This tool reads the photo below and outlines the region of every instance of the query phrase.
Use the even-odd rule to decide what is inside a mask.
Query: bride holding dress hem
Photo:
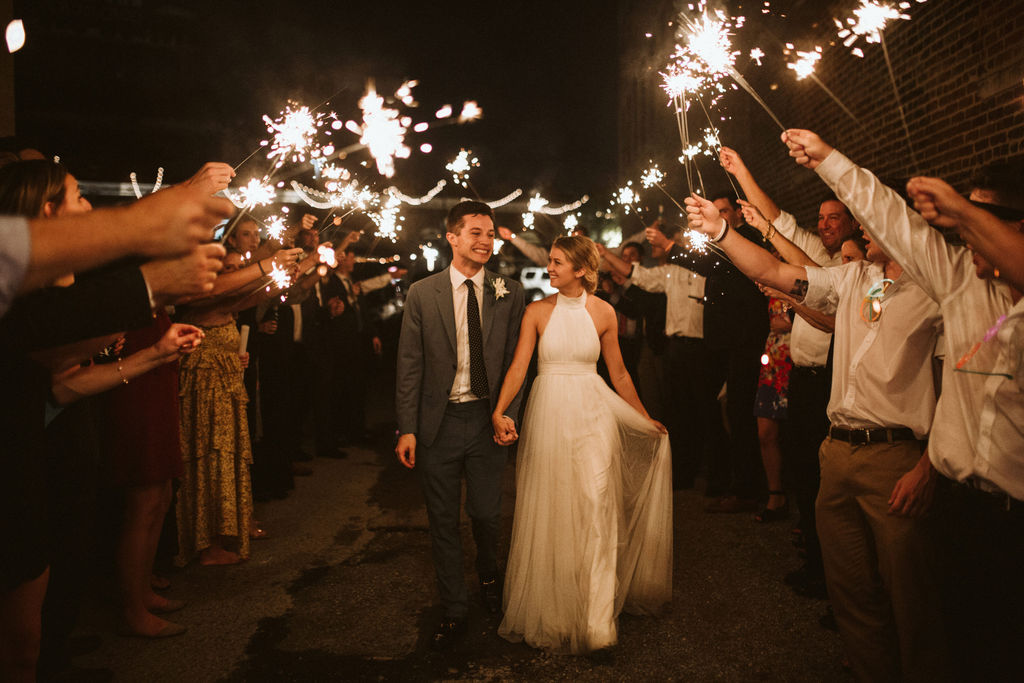
[[[561,653],[586,653],[616,645],[618,613],[654,614],[671,599],[672,543],[671,456],[666,428],[646,414],[622,361],[617,338],[617,321],[613,307],[595,296],[599,258],[594,242],[583,236],[557,238],[550,251],[548,273],[558,293],[530,305],[523,318],[519,341],[492,417],[496,440],[506,444],[518,438],[514,423],[502,413],[523,382],[535,347],[538,352],[538,372],[526,408],[517,460],[515,514],[504,591],[505,615],[498,632],[505,639]],[[616,391],[612,391],[596,372],[596,362],[602,354]]]

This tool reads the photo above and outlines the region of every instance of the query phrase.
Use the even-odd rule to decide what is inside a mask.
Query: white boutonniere
[[[503,278],[498,277],[491,281],[495,294],[495,300],[501,300],[509,291]]]

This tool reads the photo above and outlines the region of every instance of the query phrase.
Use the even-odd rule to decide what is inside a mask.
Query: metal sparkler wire
[[[698,99],[707,118],[709,125],[717,143],[720,152],[722,144],[718,131],[713,122],[708,109],[704,103],[702,98],[698,95]],[[736,196],[745,199],[747,198],[737,187],[730,173],[726,172],[726,176]]]
[[[905,135],[905,139],[910,155],[913,166],[914,175],[920,175],[920,168],[912,142],[909,129],[906,118],[902,101],[896,83],[893,69],[885,39],[884,32],[879,32],[880,40],[891,83],[896,101],[900,118]]]

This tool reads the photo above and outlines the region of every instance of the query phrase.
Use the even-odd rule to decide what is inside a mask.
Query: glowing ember
[[[765,54],[761,48],[756,47],[751,50],[749,55],[751,59],[756,62],[758,66],[763,66],[761,61],[765,56]]]
[[[244,186],[237,189],[245,209],[272,204],[276,198],[276,191],[273,185],[268,184],[256,179],[252,179]]]
[[[462,149],[453,161],[449,162],[445,168],[452,173],[453,181],[457,184],[465,188],[467,186],[469,174],[472,168],[479,166],[479,160],[473,155],[471,150]]]
[[[336,253],[333,248],[327,245],[319,245],[317,249],[318,259],[320,263],[325,265],[329,268],[335,268],[338,264]]]
[[[267,131],[273,135],[272,140],[260,142],[264,146],[269,145],[268,158],[276,160],[275,166],[281,167],[290,156],[292,162],[304,162],[308,153],[311,157],[320,157],[320,150],[314,148],[318,129],[323,125],[323,115],[312,113],[306,105],[295,109],[291,108],[293,103],[289,103],[279,118],[273,120],[264,114],[263,120],[267,126]]]
[[[280,216],[277,216],[272,218],[265,223],[268,238],[272,240],[281,241],[282,238],[287,229],[284,218]]]
[[[816,46],[814,51],[796,51],[797,61],[788,63],[787,67],[795,71],[798,80],[801,80],[813,74],[816,64],[822,58],[822,47]]]
[[[660,171],[656,164],[642,174],[641,179],[641,183],[644,188],[648,188],[661,183],[664,179],[664,173]]]
[[[403,124],[397,110],[384,106],[384,98],[378,95],[372,83],[368,87],[365,95],[360,99],[359,104],[363,114],[363,122],[361,126],[351,121],[346,124],[348,128],[361,134],[360,143],[366,146],[374,159],[379,173],[387,177],[394,176],[394,158],[408,158],[411,150],[404,143],[404,137],[408,126]]]
[[[475,101],[468,101],[464,103],[461,113],[458,118],[458,123],[465,123],[469,121],[479,119],[482,115],[482,110]]]

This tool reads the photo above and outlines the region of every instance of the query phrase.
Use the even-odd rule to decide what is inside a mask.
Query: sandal
[[[763,507],[754,517],[755,521],[762,523],[768,523],[778,521],[785,519],[789,516],[789,509],[788,498],[784,491],[777,491],[769,490],[769,496],[780,496],[784,498],[784,502],[782,506],[775,508]]]

